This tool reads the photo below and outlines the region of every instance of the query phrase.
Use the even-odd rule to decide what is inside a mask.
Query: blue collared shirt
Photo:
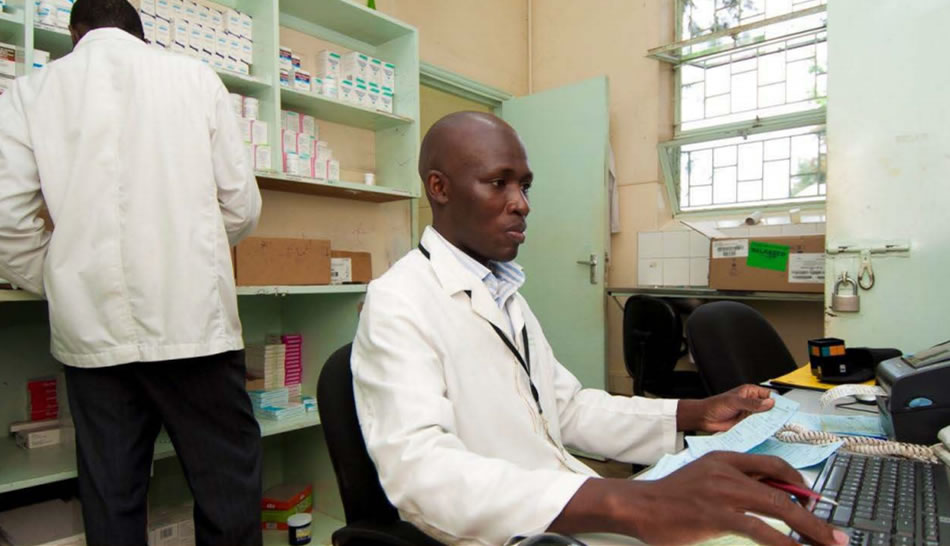
[[[494,300],[508,320],[508,333],[513,336],[511,319],[507,310],[507,302],[520,288],[525,283],[525,275],[522,267],[513,261],[503,262],[489,261],[489,268],[482,264],[449,242],[433,227],[432,230],[452,253],[463,267],[468,270],[485,285]]]

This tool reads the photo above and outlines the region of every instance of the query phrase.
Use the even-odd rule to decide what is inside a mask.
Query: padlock
[[[832,299],[832,310],[838,312],[858,312],[860,307],[857,283],[845,272],[835,284]],[[847,284],[851,286],[852,294],[848,295],[839,293],[842,284]]]

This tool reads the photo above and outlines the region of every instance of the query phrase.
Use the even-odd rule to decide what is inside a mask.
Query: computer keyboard
[[[947,467],[940,464],[932,464],[885,456],[867,456],[836,452],[826,463],[813,488],[824,496],[838,502],[837,507],[827,503],[817,503],[812,510],[814,514],[848,533],[851,538],[850,545],[896,545],[937,546],[950,544],[950,484]]]

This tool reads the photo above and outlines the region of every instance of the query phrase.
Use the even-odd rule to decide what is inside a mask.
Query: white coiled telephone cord
[[[800,425],[792,424],[787,424],[774,435],[778,440],[789,443],[826,444],[840,441],[844,442],[842,448],[854,453],[870,455],[895,455],[930,463],[940,462],[936,448],[943,448],[939,445],[932,447],[916,444],[883,440],[874,438],[850,436],[840,436],[827,432],[810,430]]]

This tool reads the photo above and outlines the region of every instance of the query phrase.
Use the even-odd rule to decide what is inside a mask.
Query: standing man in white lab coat
[[[636,537],[648,543],[690,543],[726,533],[744,534],[763,544],[786,544],[792,541],[745,511],[777,517],[817,543],[847,543],[848,537],[813,516],[783,493],[758,481],[763,476],[804,485],[798,472],[778,458],[734,453],[713,453],[658,481],[603,479],[566,451],[569,446],[624,462],[651,463],[682,445],[678,430],[723,431],[750,413],[772,408],[768,390],[749,385],[703,400],[655,400],[617,396],[584,387],[556,359],[538,321],[518,291],[526,275],[513,260],[527,235],[528,191],[534,182],[523,145],[512,127],[490,114],[463,112],[443,117],[427,132],[420,151],[420,173],[433,213],[433,225],[425,229],[420,245],[369,286],[352,352],[355,400],[363,435],[387,496],[405,519],[441,541],[453,544],[500,544],[547,530],[568,534],[602,532]]]
[[[229,248],[254,230],[262,202],[226,90],[214,72],[199,61],[146,46],[138,13],[126,0],[76,0],[70,24],[75,51],[16,83],[0,100],[0,277],[48,299],[54,357],[65,364],[70,406],[76,429],[79,487],[88,544],[144,544],[146,540],[146,496],[155,439],[164,424],[177,451],[195,499],[196,538],[199,544],[247,544],[260,542],[260,435],[244,385],[244,353]],[[44,199],[56,229],[50,233],[38,217]]]

